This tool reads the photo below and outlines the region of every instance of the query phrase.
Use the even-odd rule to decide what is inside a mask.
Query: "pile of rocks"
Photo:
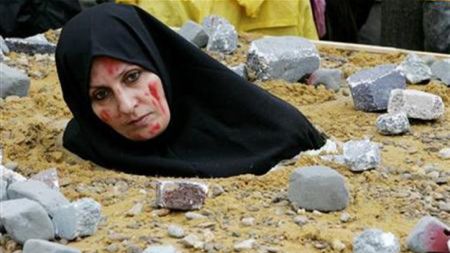
[[[58,238],[69,241],[81,237],[88,236],[94,234],[101,217],[101,207],[99,203],[89,198],[85,198],[72,202],[68,200],[60,193],[56,173],[54,169],[40,173],[28,179],[13,171],[3,166],[0,160],[0,211],[0,230],[6,231],[7,235],[13,240],[23,245],[23,253],[40,252],[82,252],[78,250],[52,241]]]

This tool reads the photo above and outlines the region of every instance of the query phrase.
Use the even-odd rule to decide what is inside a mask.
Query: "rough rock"
[[[153,245],[155,246],[150,246],[145,249],[143,253],[180,253],[174,246],[170,245]]]
[[[206,48],[209,51],[217,51],[222,53],[229,54],[233,52],[237,49],[238,39],[237,31],[234,26],[225,19],[218,16],[212,15],[207,17],[203,20],[202,24],[206,32],[209,36],[208,42]]]
[[[446,84],[448,86],[450,86],[450,70],[449,72],[450,66],[450,59],[445,59],[447,60],[442,60],[434,62],[431,66],[431,69],[433,76],[434,77],[440,80]]]
[[[250,46],[247,59],[247,67],[248,71],[254,73],[257,79],[265,80],[274,79],[283,79],[290,82],[296,82],[304,76],[312,73],[319,68],[320,60],[320,56],[314,44],[307,40],[300,37],[290,36],[280,36],[278,37],[271,37],[254,40]]]
[[[308,80],[307,79],[308,84],[313,85],[317,85],[322,84],[328,89],[332,90],[336,92],[339,91],[342,78],[342,71],[338,69],[332,69],[320,68],[312,73]]]
[[[6,181],[1,178],[0,179],[0,202],[6,200],[7,200],[7,188],[8,184],[7,181]]]
[[[52,189],[44,183],[39,181],[31,180],[26,181],[16,182],[10,185],[8,189],[8,199],[14,199],[25,198],[33,200],[37,202],[43,206],[49,214],[51,216],[53,216],[55,211],[60,207],[70,203],[59,191]]]
[[[234,66],[230,67],[231,70],[240,76],[245,79],[248,79],[248,76],[246,66],[245,64],[241,64]]]
[[[5,64],[0,62],[0,88],[1,86],[0,93],[0,97],[3,98],[13,95],[21,97],[27,96],[30,84],[30,80],[28,76],[21,71],[15,68],[10,67]]]
[[[192,210],[201,208],[206,198],[207,194],[207,185],[195,182],[185,181],[159,181],[156,188],[156,205],[160,207],[171,209],[184,210]]]
[[[299,168],[292,173],[289,180],[288,197],[289,200],[299,207],[309,210],[330,211],[336,211],[345,209],[349,202],[349,194],[345,182],[344,177],[336,171],[328,167],[318,166],[311,166]]]
[[[32,55],[37,54],[51,54],[55,52],[56,46],[55,44],[48,42],[48,41],[43,34],[37,34],[39,35],[32,36],[24,39],[20,38],[6,38],[5,41],[10,50],[16,52],[30,54]]]
[[[353,140],[346,142],[343,146],[343,151],[344,161],[347,166],[349,166],[351,171],[364,171],[370,169],[376,168],[380,164],[381,160],[380,152],[378,144],[375,143],[368,140]]]
[[[445,224],[439,220],[431,216],[426,216],[420,219],[420,220],[412,230],[407,238],[407,245],[410,250],[415,253],[442,252],[449,252],[449,247],[448,249],[447,243],[450,239],[449,230],[450,232],[450,227]]]
[[[354,239],[353,246],[353,253],[396,253],[400,252],[400,244],[398,239],[391,233],[386,233],[378,229],[367,229],[364,231]]]
[[[25,242],[22,253],[81,253],[81,251],[77,249],[60,244],[38,239],[30,239]]]
[[[15,199],[0,202],[0,224],[2,224],[9,235],[16,241],[22,244],[29,239],[39,239],[48,240],[54,238],[54,228],[48,214],[40,204],[32,200],[26,199]]]
[[[42,182],[49,186],[50,188],[55,190],[59,190],[59,181],[57,172],[56,168],[52,168],[45,170],[38,173],[30,177],[31,180],[41,181]]]
[[[179,29],[178,33],[187,40],[198,47],[201,48],[205,47],[207,45],[209,36],[208,35],[202,26],[192,21],[188,21]]]
[[[408,118],[412,118],[426,120],[431,120],[440,118],[444,114],[445,110],[444,105],[442,98],[436,95],[429,93],[421,91],[415,90],[406,90],[396,89],[391,92],[389,100],[388,108],[388,112],[391,113],[399,112],[401,111],[407,114]]]
[[[92,199],[88,198],[84,198],[63,206],[62,206],[56,210],[53,217],[53,221],[55,229],[55,233],[60,237],[68,240],[72,240],[79,236],[86,236],[94,234],[96,230],[101,217],[101,208],[100,204]]]
[[[402,134],[408,132],[410,129],[410,124],[407,116],[406,113],[402,112],[399,112],[395,113],[391,113],[383,114],[378,117],[376,121],[376,125],[378,132],[384,135],[393,135]]]
[[[397,67],[403,74],[408,82],[413,84],[422,83],[422,82],[430,80],[432,75],[430,67],[419,57],[415,54],[414,53],[410,53],[402,63]]]
[[[405,77],[400,72],[395,65],[389,64],[384,65],[380,65],[376,67],[360,71],[347,78],[347,81],[349,85],[355,107],[357,110],[368,111],[377,111],[384,110],[388,107],[388,102],[391,90],[396,89],[404,89],[406,85]]]
[[[1,178],[7,182],[9,184],[11,184],[15,182],[23,181],[27,180],[27,179],[18,173],[14,172],[13,170],[9,169],[4,166],[0,164],[0,178]]]

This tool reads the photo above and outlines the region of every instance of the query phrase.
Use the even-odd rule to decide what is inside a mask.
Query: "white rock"
[[[168,227],[168,232],[169,236],[176,238],[180,238],[184,237],[185,234],[183,228],[179,226],[174,224],[170,224]]]
[[[441,149],[439,152],[439,156],[444,159],[446,159],[444,160],[450,159],[450,148],[443,148],[445,149]]]
[[[253,239],[249,239],[238,243],[234,245],[234,250],[238,252],[245,251],[243,250],[248,250],[253,248],[256,241]]]
[[[445,107],[441,97],[433,94],[416,90],[409,90],[395,89],[391,92],[388,104],[388,112],[393,113],[402,111],[407,114],[408,118],[412,118],[426,120],[431,120],[440,118],[445,112]]]

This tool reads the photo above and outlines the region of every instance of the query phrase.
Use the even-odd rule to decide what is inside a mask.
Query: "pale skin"
[[[90,96],[92,109],[99,119],[123,136],[134,141],[145,141],[156,137],[162,133],[167,127],[170,121],[170,112],[161,80],[156,74],[146,70],[139,66],[108,57],[94,57],[91,70],[89,96]]]

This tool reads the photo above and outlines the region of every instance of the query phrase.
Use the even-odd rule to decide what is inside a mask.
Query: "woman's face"
[[[160,78],[153,73],[146,70],[139,66],[131,64],[109,57],[96,57],[93,61],[91,70],[89,94],[93,111],[103,122],[107,124],[120,134],[128,139],[136,141],[144,141],[155,137],[162,133],[168,126],[170,119],[170,112]]]

